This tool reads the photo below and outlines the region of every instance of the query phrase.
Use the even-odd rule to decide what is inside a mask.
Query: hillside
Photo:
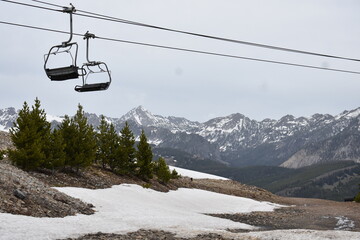
[[[139,180],[117,176],[95,167],[90,168],[79,175],[67,174],[26,173],[0,161],[1,193],[6,196],[11,196],[13,187],[19,188],[29,196],[23,200],[13,197],[7,201],[8,205],[0,205],[0,219],[4,228],[0,229],[2,239],[23,239],[24,234],[30,239],[48,239],[51,233],[50,239],[68,234],[74,236],[73,232],[78,232],[82,237],[72,239],[182,239],[206,240],[221,239],[265,239],[269,236],[278,239],[288,239],[289,234],[300,239],[307,239],[315,237],[322,239],[334,238],[353,239],[359,237],[360,216],[356,213],[360,210],[360,205],[355,203],[342,203],[313,199],[302,199],[278,197],[264,190],[228,180],[196,179],[184,178],[174,181],[170,184],[161,186],[151,185],[156,189],[163,191],[174,190],[167,193],[142,188]],[[59,212],[59,204],[68,205],[72,203],[81,204],[96,213],[91,215],[78,215],[73,220],[78,219],[76,225],[81,224],[81,228],[64,227],[58,228],[68,221],[73,224],[71,218],[53,218],[61,216],[48,214]],[[202,206],[200,212],[208,214],[188,215],[184,221],[176,214],[182,211]],[[7,215],[3,212],[10,212],[35,216],[54,217],[50,218],[23,218],[19,215]],[[282,209],[277,205],[254,201],[250,199],[290,205]],[[217,230],[223,226],[231,226],[232,230],[221,231]],[[11,208],[27,209],[26,212],[12,212]],[[121,220],[118,224],[110,224],[109,219],[116,221]],[[242,210],[249,204],[250,212]],[[343,231],[329,231],[323,232],[318,230],[333,230],[335,229]],[[56,195],[47,196],[49,191]],[[168,226],[172,224],[177,224],[175,228]],[[272,212],[273,206],[279,209]],[[111,213],[116,213],[118,218],[114,217]],[[116,229],[118,234],[110,233]],[[114,184],[123,184],[107,188]],[[41,203],[33,199],[42,199]],[[73,211],[65,215],[74,215]],[[123,224],[130,220],[130,225]],[[56,190],[52,188],[49,186],[57,186]],[[187,226],[190,220],[192,227]],[[227,195],[218,195],[214,193],[221,193]],[[147,210],[141,210],[143,205]],[[49,204],[55,200],[56,204]],[[176,211],[172,209],[171,205],[175,207]],[[141,217],[136,215],[140,211]],[[253,204],[262,204],[257,207]],[[93,234],[83,235],[87,232]],[[79,198],[86,203],[80,202]],[[9,183],[18,184],[14,186]],[[194,230],[200,228],[204,230]],[[116,201],[111,200],[115,197]]]
[[[165,158],[169,164],[185,168],[213,174],[235,180],[245,184],[253,185],[267,190],[280,196],[295,197],[318,198],[331,200],[342,201],[346,198],[353,198],[359,191],[358,185],[360,182],[360,164],[349,161],[337,161],[326,163],[295,169],[273,166],[263,166],[235,167],[208,159],[200,159],[183,151],[166,148],[158,148],[153,151],[157,156],[161,156]]]

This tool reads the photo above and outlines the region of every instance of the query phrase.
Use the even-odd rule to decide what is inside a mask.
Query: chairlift
[[[106,63],[99,61],[90,61],[89,58],[89,39],[91,38],[95,38],[95,35],[88,32],[84,34],[84,39],[86,39],[86,53],[87,63],[84,63],[81,68],[84,73],[83,75],[82,73],[82,80],[83,84],[75,86],[75,91],[80,92],[85,92],[96,91],[107,90],[110,85],[111,81],[111,75]],[[109,80],[105,82],[89,83],[88,82],[89,76],[94,76],[94,74],[106,74],[106,78]]]
[[[74,6],[70,3],[71,7],[64,7],[63,12],[70,14],[70,37],[68,41],[64,42],[60,45],[53,46],[49,51],[49,53],[45,55],[45,59],[44,68],[46,73],[50,80],[55,81],[62,81],[70,79],[75,79],[79,77],[79,69],[76,63],[78,51],[78,46],[76,42],[71,42],[73,35],[73,27],[72,14],[76,11]],[[53,57],[60,54],[67,54],[71,58],[71,62],[70,66],[51,68],[48,67],[48,62],[51,55]],[[72,48],[75,53],[74,57],[71,52]]]

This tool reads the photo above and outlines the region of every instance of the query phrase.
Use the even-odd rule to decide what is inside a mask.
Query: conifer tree
[[[136,157],[138,170],[137,168],[137,173],[139,177],[144,179],[147,180],[151,179],[153,176],[153,165],[152,161],[153,155],[151,148],[151,147],[147,141],[147,138],[143,129],[142,132],[140,136],[140,141],[137,146]]]
[[[76,152],[76,147],[77,142],[76,138],[76,129],[71,119],[68,115],[65,115],[64,118],[59,127],[59,131],[65,144],[64,153],[65,151],[65,161],[64,165],[67,166],[71,166],[71,161],[75,158]]]
[[[109,125],[106,121],[104,116],[102,114],[100,124],[98,127],[99,133],[96,134],[97,142],[97,146],[96,160],[99,161],[103,168],[105,169],[108,164],[108,147],[109,149],[107,138],[108,138],[107,134],[109,129]]]
[[[164,158],[160,157],[156,163],[155,168],[155,173],[160,181],[164,183],[165,183],[169,182],[172,176],[172,175],[168,166],[166,163]]]
[[[104,116],[102,114],[100,124],[98,127],[99,132],[97,135],[97,143],[98,147],[97,154],[97,158],[100,162],[104,169],[108,164],[111,169],[111,170],[115,170],[118,166],[119,159],[117,158],[118,156],[119,142],[119,137],[116,131],[114,126],[111,122],[111,124],[107,123]]]
[[[171,173],[171,179],[178,179],[180,176],[176,170],[174,168]]]
[[[125,125],[120,132],[120,141],[119,139],[120,146],[117,152],[118,165],[118,169],[119,173],[126,174],[134,174],[136,166],[135,161],[136,154],[135,143],[135,137],[128,124],[128,122],[125,122]]]
[[[24,107],[20,110],[19,115],[14,125],[10,130],[10,135],[16,149],[14,150],[9,150],[9,157],[16,165],[26,170],[33,170],[43,165],[46,160],[46,147],[48,146],[50,138],[50,124],[46,120],[46,114],[44,110],[40,108],[41,106],[40,101],[37,97],[31,111],[26,101],[23,106]]]
[[[95,159],[96,149],[96,143],[95,134],[94,130],[92,126],[88,124],[87,119],[83,110],[83,108],[79,103],[77,112],[74,117],[72,122],[75,126],[76,132],[76,149],[74,159],[72,159],[71,166],[76,167],[77,171],[81,168],[89,166],[93,163]]]
[[[75,116],[70,119],[67,115],[65,118],[59,128],[66,145],[65,149],[66,157],[65,164],[76,169],[77,171],[81,168],[87,167],[94,162],[96,155],[96,142],[94,130],[92,126],[87,123],[87,119],[83,110],[83,108],[79,103],[77,112]]]
[[[62,136],[60,131],[55,129],[54,129],[50,136],[50,138],[48,146],[46,150],[47,154],[47,159],[44,163],[43,165],[44,167],[52,170],[53,172],[63,167],[64,167],[65,163],[66,156],[65,151],[65,144]]]

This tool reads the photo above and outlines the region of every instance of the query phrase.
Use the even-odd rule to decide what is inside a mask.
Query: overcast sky
[[[315,113],[337,114],[343,111],[360,107],[360,75],[303,68],[168,50],[100,40],[90,40],[90,60],[105,61],[111,70],[113,82],[107,91],[87,93],[74,92],[74,86],[81,83],[80,79],[52,83],[43,71],[44,55],[53,46],[67,40],[67,35],[0,24],[0,83],[0,109],[10,107],[21,108],[24,100],[33,105],[33,100],[38,96],[47,113],[54,115],[75,114],[78,102],[83,105],[85,111],[118,118],[136,106],[142,105],[154,114],[183,117],[201,122],[217,116],[223,116],[239,112],[253,119],[278,118],[287,114],[298,116],[309,116]],[[281,1],[261,0],[127,0],[71,0],[72,4],[78,9],[159,26],[234,39],[308,51],[360,59],[360,0],[285,0]],[[98,36],[242,56],[326,67],[360,71],[360,62],[355,62],[283,52],[200,38],[78,16],[74,16],[74,33],[84,33],[88,30]],[[0,21],[4,21],[60,30],[69,31],[69,14],[60,13],[16,5],[0,1]],[[80,37],[73,37],[79,45],[78,65],[85,62],[85,41]],[[68,6],[69,2],[56,0],[51,3]],[[29,0],[15,0],[48,7]]]

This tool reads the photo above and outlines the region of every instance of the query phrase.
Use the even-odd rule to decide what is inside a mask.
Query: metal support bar
[[[70,37],[68,41],[62,43],[62,46],[66,47],[71,41],[73,36],[73,23],[72,16],[75,11],[76,13],[76,10],[74,6],[70,3],[71,7],[63,7],[63,12],[65,13],[69,13],[70,15]]]
[[[86,39],[86,58],[89,64],[90,63],[95,63],[94,61],[90,61],[89,58],[89,38],[95,38],[95,34],[89,33],[89,31],[88,31],[84,34],[84,38],[82,39]]]

